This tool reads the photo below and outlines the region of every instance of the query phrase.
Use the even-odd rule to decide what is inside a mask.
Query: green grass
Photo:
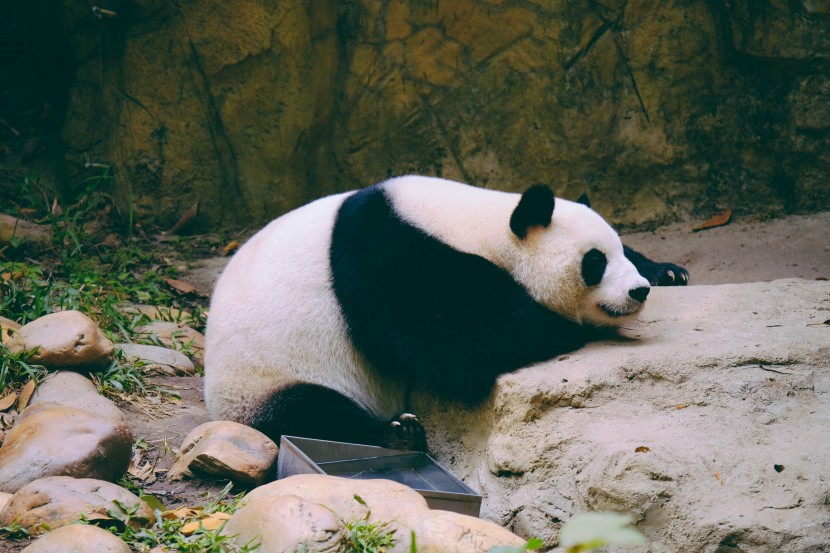
[[[132,225],[126,229],[108,196],[100,191],[111,179],[106,171],[93,175],[75,187],[76,197],[71,205],[53,213],[46,207],[49,193],[34,176],[23,179],[12,204],[16,206],[12,213],[35,212],[34,218],[38,223],[52,226],[54,239],[51,248],[36,250],[19,241],[0,247],[0,315],[23,324],[53,312],[72,309],[89,315],[113,342],[153,342],[135,335],[135,327],[150,322],[149,316],[127,312],[122,308],[127,304],[149,304],[155,306],[184,308],[194,316],[185,323],[202,332],[206,321],[202,299],[179,296],[164,280],[178,276],[181,253],[187,240],[177,237],[161,244],[146,236],[133,232]],[[145,392],[141,371],[119,354],[109,367],[94,377],[103,392],[111,394]],[[40,375],[43,369],[27,363],[28,355],[12,355],[5,347],[0,352],[0,391],[7,386],[19,385],[29,378]],[[178,348],[189,354],[188,343],[180,343]],[[118,230],[117,238],[108,243],[105,237],[113,235]]]

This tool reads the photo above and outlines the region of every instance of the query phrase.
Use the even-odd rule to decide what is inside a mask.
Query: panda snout
[[[631,289],[628,293],[630,297],[639,302],[642,303],[645,301],[650,291],[650,287],[639,287],[637,288]]]

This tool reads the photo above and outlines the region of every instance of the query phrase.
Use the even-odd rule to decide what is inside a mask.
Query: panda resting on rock
[[[425,434],[416,416],[406,413],[409,387],[422,386],[441,397],[473,404],[486,398],[500,375],[581,347],[597,327],[619,327],[639,314],[652,285],[685,285],[689,275],[683,268],[667,263],[656,263],[623,246],[616,232],[589,206],[556,198],[548,187],[536,184],[521,195],[478,188],[437,178],[406,176],[389,180],[368,188],[322,198],[276,219],[250,239],[235,255],[219,280],[212,299],[206,337],[205,396],[213,417],[250,424],[276,440],[284,434],[426,451]]]

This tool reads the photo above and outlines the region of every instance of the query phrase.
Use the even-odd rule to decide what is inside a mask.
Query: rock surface
[[[7,346],[13,354],[38,348],[29,361],[30,363],[43,365],[50,369],[93,370],[103,368],[111,362],[113,354],[113,344],[102,332],[95,322],[79,311],[70,310],[45,315],[21,327]]]
[[[0,317],[0,344],[5,344],[9,342],[11,338],[11,334],[20,329],[22,325],[10,319],[4,317]]]
[[[269,438],[259,431],[245,425],[230,421],[216,421],[203,424],[194,429],[185,439],[180,449],[179,457],[168,473],[168,478],[177,479],[193,474],[230,479],[243,486],[257,486],[275,476],[275,464],[278,452],[277,445]]]
[[[67,371],[59,371],[48,376],[36,389],[29,402],[30,407],[43,403],[58,404],[82,409],[104,418],[119,421],[124,421],[123,412],[110,400],[100,395],[93,382],[88,378],[78,373]]]
[[[537,536],[554,545],[561,521],[588,509],[632,512],[654,551],[712,552],[721,547],[788,552],[821,551],[830,548],[826,501],[830,494],[825,461],[830,455],[826,431],[830,422],[830,326],[830,286],[829,282],[792,279],[763,283],[654,289],[639,321],[627,325],[619,338],[601,341],[559,358],[501,377],[490,401],[475,411],[437,402],[420,393],[415,398],[416,411],[428,430],[437,458],[485,495],[481,516],[501,523],[523,536]]]
[[[403,553],[411,551],[411,532],[415,531],[418,551],[471,553],[484,552],[495,546],[520,546],[525,541],[495,524],[465,515],[430,510],[422,496],[407,486],[387,480],[360,480],[308,474],[294,476],[256,488],[247,497],[247,504],[232,517],[223,531],[234,543],[243,544],[260,535],[263,553],[275,553],[294,549],[298,543],[308,542],[310,549],[325,551],[342,551],[345,535],[343,523],[366,519],[371,523],[385,523],[388,530],[394,530],[395,546],[389,549],[389,553]]]
[[[123,421],[104,418],[79,408],[44,402],[24,410],[16,424],[7,435],[0,451],[0,491],[15,493],[28,483],[48,476],[68,476],[114,481],[123,475],[128,466],[132,447],[132,434],[129,427]]]
[[[588,191],[596,205],[616,223],[657,222],[696,210],[709,213],[726,207],[769,212],[830,208],[830,114],[829,27],[823,2],[603,2],[528,3],[522,0],[456,0],[452,2],[358,1],[316,5],[312,13],[300,4],[246,0],[232,3],[215,0],[174,4],[154,0],[132,5],[113,20],[94,21],[87,5],[63,2],[63,27],[77,63],[63,134],[72,164],[85,155],[113,166],[119,199],[142,221],[157,220],[169,227],[199,199],[201,228],[221,222],[253,226],[317,197],[406,173],[435,174],[491,187],[521,189],[535,182],[552,184],[566,198]],[[109,141],[118,128],[131,130]]]
[[[185,348],[191,361],[197,366],[201,367],[204,365],[203,356],[205,345],[205,338],[203,334],[182,323],[158,321],[145,325],[137,326],[134,330],[137,334],[137,338],[150,339],[172,349],[179,351]]]
[[[88,524],[70,524],[59,528],[44,535],[25,548],[21,553],[129,553],[130,549],[125,542],[106,530]]]
[[[186,376],[193,376],[196,371],[193,362],[180,352],[163,347],[139,344],[119,344],[117,345],[131,362],[140,364],[140,370],[151,375]]]
[[[41,531],[45,525],[52,530],[79,521],[82,515],[92,518],[106,516],[107,510],[117,508],[117,502],[129,508],[139,505],[135,515],[131,517],[131,524],[138,528],[156,519],[151,508],[132,493],[114,484],[99,480],[84,478],[79,479],[63,476],[57,476],[36,480],[17,491],[6,506],[0,513],[0,525],[6,526],[15,523],[31,530]]]

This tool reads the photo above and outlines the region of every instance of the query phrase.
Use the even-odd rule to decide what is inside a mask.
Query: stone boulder
[[[32,481],[51,476],[67,476],[114,481],[121,477],[128,467],[132,446],[132,434],[128,425],[121,420],[105,418],[79,408],[44,402],[25,409],[0,448],[0,491],[15,492]]]
[[[179,479],[185,476],[199,475],[217,478],[227,478],[242,486],[256,486],[275,477],[275,465],[279,448],[273,441],[261,432],[248,426],[233,421],[215,421],[202,424],[189,433],[183,442],[177,460],[168,473],[168,478]]]
[[[826,503],[830,490],[826,467],[830,452],[826,434],[830,402],[830,282],[792,279],[750,284],[653,289],[641,317],[621,330],[618,337],[593,343],[577,351],[501,377],[490,401],[476,410],[436,401],[425,394],[417,394],[413,406],[429,432],[435,456],[485,497],[481,516],[506,526],[521,536],[543,538],[548,546],[556,544],[560,524],[579,512],[602,510],[631,512],[653,551],[711,552],[732,549],[787,552],[818,551],[830,548]]]
[[[137,326],[134,330],[138,338],[149,339],[156,341],[169,348],[180,351],[185,350],[195,366],[204,367],[204,358],[205,339],[204,335],[183,323],[156,321],[149,324]]]
[[[82,409],[104,418],[119,421],[124,421],[124,414],[112,401],[100,395],[94,383],[88,378],[78,373],[67,371],[60,371],[50,375],[37,387],[29,402],[30,407],[43,403],[58,404]]]
[[[42,531],[44,527],[52,530],[77,522],[84,516],[90,519],[108,518],[107,512],[111,509],[119,510],[118,503],[131,509],[137,505],[138,509],[130,520],[130,525],[137,529],[154,521],[155,517],[153,510],[134,494],[112,483],[94,479],[57,476],[37,480],[23,487],[14,494],[0,514],[0,525],[5,526],[18,524],[29,530]]]
[[[166,376],[193,376],[196,372],[193,362],[186,356],[178,351],[158,346],[125,343],[117,345],[122,351],[128,360],[139,365],[139,369],[148,374]]]
[[[37,349],[28,362],[43,365],[49,369],[68,369],[89,371],[104,368],[113,360],[113,344],[103,333],[95,322],[79,311],[70,310],[45,315],[21,327],[12,337],[7,346],[12,353]]]
[[[520,546],[526,541],[497,525],[474,517],[429,509],[424,498],[407,486],[387,480],[355,480],[315,474],[297,475],[256,488],[246,498],[246,505],[232,516],[223,531],[235,544],[243,544],[259,537],[263,553],[274,553],[293,550],[304,542],[313,550],[342,551],[348,534],[344,524],[363,520],[383,525],[386,530],[394,532],[395,546],[389,549],[389,553],[405,553],[411,551],[411,536],[414,531],[418,551],[433,552],[484,553],[497,546]]]
[[[129,553],[130,549],[125,542],[106,530],[88,524],[70,524],[56,529],[42,536],[21,551],[21,553]]]
[[[12,334],[21,328],[21,325],[15,321],[8,319],[4,317],[0,317],[0,344],[4,345],[10,342]]]

